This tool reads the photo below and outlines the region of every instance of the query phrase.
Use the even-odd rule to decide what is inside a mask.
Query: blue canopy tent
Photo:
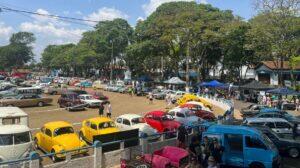
[[[218,80],[214,80],[209,82],[204,82],[199,85],[199,86],[204,87],[211,87],[215,88],[224,86],[224,84],[217,81]]]
[[[148,76],[144,75],[144,76],[139,77],[137,80],[141,82],[152,82],[153,80]]]
[[[293,90],[286,88],[288,87],[284,87],[282,88],[278,88],[266,91],[266,93],[274,94],[279,95],[300,95],[300,93]]]

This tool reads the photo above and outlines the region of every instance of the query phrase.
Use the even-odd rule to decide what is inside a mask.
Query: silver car
[[[282,118],[246,118],[243,123],[243,124],[257,126],[266,126],[273,130],[275,132],[279,134],[292,134],[292,124],[290,123],[286,120]]]

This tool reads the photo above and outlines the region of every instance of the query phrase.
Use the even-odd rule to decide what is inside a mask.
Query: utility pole
[[[113,77],[113,55],[114,45],[113,40],[111,40],[112,46],[111,58],[111,62],[110,73],[110,82],[112,85]]]
[[[189,75],[190,77],[189,68],[190,70],[189,65],[190,53],[190,49],[189,34],[189,30],[188,32],[187,46],[186,57],[186,92],[189,92]]]

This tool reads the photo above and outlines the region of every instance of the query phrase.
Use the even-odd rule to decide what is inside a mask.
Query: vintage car
[[[242,109],[241,108],[241,113],[243,118],[248,117],[252,117],[254,115],[259,113],[261,109],[268,108],[270,108],[266,105],[260,105],[256,104],[252,104],[247,107]]]
[[[106,100],[107,102],[109,98],[102,93],[103,92],[95,91],[97,92],[93,92],[92,94],[95,99],[101,100],[105,102]]]
[[[103,101],[93,98],[93,96],[88,94],[81,94],[83,95],[79,95],[78,98],[85,104],[86,104],[87,107],[91,108],[95,107],[99,107],[102,102],[103,104]]]
[[[210,109],[204,106],[201,105],[204,105],[200,102],[187,102],[187,103],[180,106],[178,107],[183,108],[187,108],[195,113],[195,115],[203,119],[208,121],[212,121],[216,120],[216,118],[212,111],[210,111]]]
[[[102,81],[98,80],[96,81],[94,81],[92,85],[92,88],[95,89],[103,89],[104,86]]]
[[[56,121],[54,122],[50,122],[45,124],[37,134],[36,134],[34,139],[36,148],[48,153],[52,153],[51,157],[53,161],[56,161],[60,159],[64,159],[66,157],[66,153],[62,152],[72,151],[71,154],[72,155],[87,154],[88,150],[86,149],[78,149],[81,148],[87,147],[87,146],[86,142],[79,139],[78,135],[74,132],[72,125],[66,122],[62,121]]]
[[[78,83],[77,83],[73,86],[80,87],[88,88],[92,87],[92,82],[90,81],[85,80],[83,81],[82,81]]]
[[[28,157],[30,152],[33,150],[33,143],[32,138],[29,127],[25,125],[13,124],[15,125],[6,125],[0,126],[0,163],[3,161],[11,161]]]
[[[70,111],[75,110],[84,110],[85,108],[85,104],[79,99],[78,94],[71,92],[67,92],[60,95],[62,96],[58,99],[58,101],[59,107],[61,108],[65,108]]]
[[[194,112],[193,112],[187,108],[182,108],[176,107],[172,109],[168,112],[168,113],[173,116],[175,120],[186,126],[190,127],[195,126],[200,124],[205,121],[204,120],[196,116]]]
[[[41,97],[40,95],[32,94],[33,95],[27,94],[25,95],[18,95],[18,96],[7,99],[2,99],[0,105],[3,106],[7,106],[24,107],[28,107],[37,106],[41,107],[45,105],[49,104],[54,100],[51,98]]]
[[[160,133],[165,132],[176,131],[181,124],[180,122],[174,120],[173,116],[172,116],[169,114],[162,111],[151,111],[153,112],[148,112],[144,117],[145,122],[155,129]]]
[[[95,118],[87,119],[82,122],[82,126],[79,133],[79,137],[83,140],[88,141],[86,142],[93,143],[94,141],[94,136],[112,133],[119,132],[119,130],[116,126],[114,122],[114,121],[109,118],[105,117],[97,117]]]
[[[136,114],[125,114],[116,118],[115,122],[118,128],[119,127],[121,129],[127,129],[125,130],[134,129],[139,129],[139,136],[146,137],[150,136],[149,137],[149,139],[155,139],[159,137],[161,137],[157,135],[157,130],[153,129],[151,126],[146,123],[142,117]]]

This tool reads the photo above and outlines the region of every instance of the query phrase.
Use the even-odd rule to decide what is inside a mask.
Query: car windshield
[[[162,115],[162,120],[166,120],[164,121],[170,120],[168,121],[173,120],[174,120],[173,116],[168,114],[167,114],[163,116]]]
[[[0,146],[11,145],[13,144],[13,135],[11,134],[9,135],[0,135]]]
[[[269,138],[269,137],[262,133],[261,136],[264,142],[268,147],[270,149],[276,149],[275,145],[273,143]]]
[[[86,96],[85,98],[86,100],[90,100],[94,98],[91,96]]]
[[[141,117],[137,117],[139,118],[134,118],[131,120],[132,124],[132,125],[141,123],[145,123],[144,119]]]
[[[24,133],[20,133],[14,134],[14,142],[15,146],[16,144],[20,144],[27,143],[31,141],[30,138],[30,132],[22,132]]]
[[[99,129],[113,128],[115,127],[115,123],[111,121],[107,122],[103,122],[99,124]]]
[[[194,114],[193,112],[189,110],[185,112],[185,115],[188,117],[195,116],[195,112]]]
[[[70,134],[74,133],[74,131],[72,127],[63,127],[56,129],[54,132],[54,136],[58,136],[66,134]]]

